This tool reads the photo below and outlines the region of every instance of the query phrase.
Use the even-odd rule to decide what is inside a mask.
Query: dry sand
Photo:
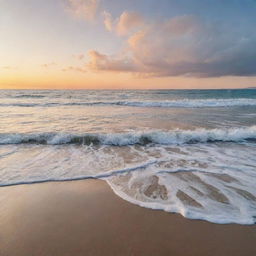
[[[0,256],[46,256],[109,255],[113,256],[134,255],[157,255],[208,256],[212,255],[217,256],[256,256],[256,226],[228,225],[221,225],[209,223],[204,221],[188,220],[177,214],[173,214],[142,208],[124,201],[115,195],[104,181],[86,180],[82,181],[57,183],[48,183],[32,185],[26,185],[0,188]]]

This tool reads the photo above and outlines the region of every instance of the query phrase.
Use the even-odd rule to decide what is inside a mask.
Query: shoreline
[[[200,220],[193,220],[187,219],[178,214],[173,214],[158,210],[147,209],[130,203],[118,197],[104,181],[92,179],[79,181],[56,182],[48,182],[37,184],[1,187],[0,191],[0,256],[21,256],[34,255],[39,256],[52,255],[56,256],[81,255],[168,255],[225,256],[229,255],[236,256],[251,256],[256,255],[256,225],[216,224]]]

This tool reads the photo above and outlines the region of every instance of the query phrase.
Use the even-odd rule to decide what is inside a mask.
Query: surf
[[[186,130],[178,129],[166,131],[148,131],[121,133],[92,133],[80,134],[58,133],[54,132],[29,134],[23,133],[0,133],[0,145],[11,144],[31,144],[54,145],[72,144],[87,145],[93,144],[94,145],[109,145],[116,146],[139,145],[154,144],[173,145],[220,142],[256,142],[256,126],[249,126],[251,127],[229,128],[213,129],[199,128],[192,130]]]

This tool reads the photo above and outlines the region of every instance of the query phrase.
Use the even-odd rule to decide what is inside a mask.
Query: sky
[[[243,88],[256,86],[256,0],[99,0],[0,0],[0,89],[174,89]]]

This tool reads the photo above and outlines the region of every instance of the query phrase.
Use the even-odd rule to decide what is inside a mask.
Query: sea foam
[[[82,146],[71,145],[67,146],[51,145],[7,145],[0,147],[0,186],[37,183],[53,181],[68,181],[94,178],[106,180],[116,194],[126,200],[144,207],[179,213],[188,218],[195,219],[202,219],[216,223],[229,223],[252,224],[256,222],[256,191],[255,182],[256,178],[255,163],[256,156],[255,143],[247,144],[232,143],[224,144],[217,144],[208,143],[204,144],[185,144],[172,146],[166,145],[133,145],[124,147],[106,146],[95,147],[91,146]]]
[[[99,145],[105,145],[122,146],[138,144],[143,145],[152,143],[157,144],[169,145],[173,144],[177,145],[186,144],[220,142],[231,142],[256,141],[256,126],[250,126],[250,127],[211,129],[200,128],[193,130],[183,130],[179,129],[167,131],[152,131],[140,132],[118,133],[110,133],[106,134],[102,133],[73,134],[59,133],[43,133],[33,134],[11,133],[13,134],[5,133],[0,133],[0,144],[46,144],[50,145],[73,144],[83,144],[88,145],[92,144]]]

